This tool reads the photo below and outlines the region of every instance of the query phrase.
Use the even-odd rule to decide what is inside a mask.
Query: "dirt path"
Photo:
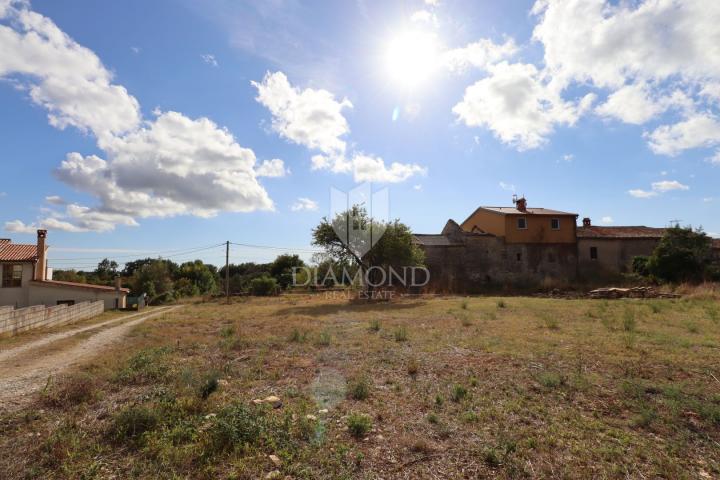
[[[167,313],[179,307],[163,307],[153,311],[129,315],[99,323],[56,333],[0,353],[0,412],[13,410],[26,403],[31,394],[43,388],[51,375],[55,375],[80,362],[87,360],[109,345],[120,340],[135,326],[147,320]]]

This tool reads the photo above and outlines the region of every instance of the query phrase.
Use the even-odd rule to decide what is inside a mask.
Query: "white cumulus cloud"
[[[293,204],[290,209],[293,211],[317,211],[319,207],[318,203],[311,199],[303,197],[299,197]]]
[[[360,182],[366,181],[391,183],[402,182],[415,175],[427,173],[425,168],[415,164],[392,162],[388,166],[382,158],[357,151],[348,151],[345,137],[350,131],[348,123],[343,114],[344,108],[352,108],[351,102],[346,99],[338,101],[332,93],[326,90],[309,88],[303,89],[291,85],[285,74],[280,72],[266,74],[262,82],[251,82],[258,90],[257,101],[269,109],[273,117],[272,124],[273,128],[280,136],[318,152],[311,157],[311,170],[326,170],[336,173],[352,173],[355,181]]]
[[[0,23],[0,77],[11,78],[25,85],[32,101],[48,109],[49,123],[58,128],[72,126],[94,135],[103,154],[86,156],[72,151],[55,171],[57,177],[77,190],[92,195],[97,201],[95,206],[66,204],[57,196],[47,196],[47,203],[61,209],[44,209],[45,217],[29,224],[16,220],[5,224],[10,231],[31,230],[39,226],[72,232],[112,230],[117,225],[136,226],[136,218],[159,217],[188,214],[206,217],[221,211],[242,212],[273,209],[273,202],[256,178],[263,173],[277,173],[278,162],[263,164],[255,171],[256,158],[252,150],[240,146],[228,130],[217,125],[207,118],[192,119],[178,112],[156,112],[156,119],[142,120],[138,102],[121,86],[112,83],[112,76],[94,52],[78,44],[58,28],[50,19],[30,10],[25,2],[9,4],[5,2],[0,12],[7,25]]]
[[[382,158],[358,153],[353,157],[352,162],[353,174],[355,182],[376,182],[395,183],[402,182],[417,174],[423,175],[427,172],[425,168],[414,164],[405,164],[394,162],[387,166]]]
[[[283,177],[287,174],[289,174],[289,170],[286,169],[283,160],[279,159],[274,159],[270,160],[264,160],[256,169],[256,175],[259,177]]]
[[[273,115],[272,128],[283,137],[311,149],[316,149],[326,154],[342,154],[346,148],[346,142],[342,139],[350,130],[342,111],[353,107],[348,99],[338,100],[327,90],[307,88],[303,90],[293,87],[289,82],[285,74],[280,72],[266,74],[262,82],[251,82],[258,90],[257,101],[266,107]]]
[[[453,108],[453,112],[468,126],[478,126],[488,128],[503,142],[514,146],[520,150],[537,148],[546,142],[546,137],[553,132],[556,125],[560,124],[573,125],[577,119],[579,106],[563,100],[557,92],[544,82],[535,66],[530,64],[510,64],[502,62],[489,68],[491,75],[466,88],[463,100]]]
[[[666,180],[662,181],[654,182],[651,185],[651,190],[635,189],[628,190],[628,192],[632,197],[645,199],[652,198],[668,192],[677,190],[684,191],[689,190],[690,187],[675,180]]]

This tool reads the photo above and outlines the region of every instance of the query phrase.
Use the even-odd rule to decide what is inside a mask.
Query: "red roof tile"
[[[8,241],[6,242],[0,242],[0,261],[6,261],[29,262],[35,261],[37,257],[37,246],[28,244],[13,244]]]
[[[565,212],[551,209],[527,207],[525,211],[518,210],[516,207],[502,207],[482,206],[477,209],[482,209],[491,211],[502,214],[525,215],[546,215],[569,216],[577,216],[577,213]]]
[[[665,228],[657,228],[641,226],[619,226],[615,227],[599,226],[592,226],[588,227],[577,227],[577,238],[642,238],[659,239],[665,234]]]

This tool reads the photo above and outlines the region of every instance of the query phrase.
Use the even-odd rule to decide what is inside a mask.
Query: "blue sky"
[[[595,224],[664,226],[674,219],[720,233],[718,181],[720,177],[720,30],[720,6],[699,1],[606,2],[601,0],[500,2],[449,0],[313,2],[287,1],[32,1],[0,0],[0,134],[2,173],[0,180],[0,235],[21,242],[34,242],[34,228],[50,228],[51,266],[87,268],[105,255],[121,261],[143,253],[172,255],[178,261],[199,257],[216,264],[224,261],[222,248],[188,251],[226,241],[309,249],[311,228],[329,211],[330,187],[348,191],[365,180],[390,189],[391,213],[420,233],[439,232],[449,217],[461,221],[479,205],[509,205],[513,192],[526,195],[530,206],[560,209],[591,217]],[[232,261],[270,261],[280,250],[233,247]]]

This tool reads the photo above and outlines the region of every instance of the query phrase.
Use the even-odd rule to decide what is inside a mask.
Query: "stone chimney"
[[[591,227],[591,220],[589,217],[585,217],[584,219],[583,217],[583,226],[584,228]]]
[[[521,197],[516,200],[516,209],[522,212],[526,212],[527,210],[527,202],[525,198]]]
[[[119,275],[115,277],[114,282],[116,291],[120,291],[122,287],[122,279]]]
[[[47,230],[41,229],[37,231],[37,257],[38,257],[34,274],[34,280],[38,281],[42,281],[46,280],[46,271],[47,257],[46,252],[47,248],[46,243]]]

